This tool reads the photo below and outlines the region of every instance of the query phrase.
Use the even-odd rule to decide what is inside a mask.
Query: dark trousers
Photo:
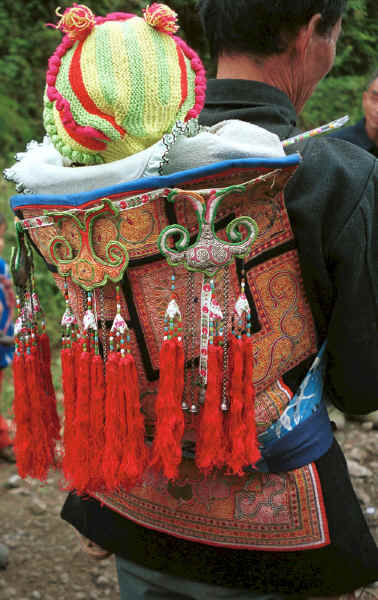
[[[117,556],[116,560],[121,600],[215,600],[219,599],[226,600],[281,600],[280,595],[268,594],[257,594],[252,591],[226,588],[183,579],[174,576],[149,569],[123,559]]]

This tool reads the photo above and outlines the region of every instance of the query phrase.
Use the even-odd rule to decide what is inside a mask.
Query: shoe
[[[336,427],[336,430],[343,430],[345,427],[346,422],[346,418],[344,414],[334,406],[332,405],[328,405],[327,408],[328,414],[330,421],[334,423]]]
[[[79,533],[75,528],[74,531],[78,537],[81,548],[84,552],[93,558],[100,561],[105,559],[112,555],[112,552],[108,551],[100,546],[96,544],[92,541]]]

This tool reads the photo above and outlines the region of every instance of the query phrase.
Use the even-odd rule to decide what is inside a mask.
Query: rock
[[[6,568],[7,565],[9,560],[9,552],[8,547],[1,543],[0,544],[0,568],[2,569]]]
[[[107,578],[102,575],[96,579],[96,582],[95,582],[98,587],[104,588],[108,586],[108,582]]]
[[[371,431],[373,429],[374,425],[371,421],[366,421],[361,424],[361,428],[366,431]]]
[[[40,592],[36,590],[34,590],[31,595],[31,598],[34,600],[40,600],[41,598],[42,597]]]
[[[79,592],[75,595],[75,599],[78,600],[86,600],[87,596],[84,592]]]
[[[12,489],[20,487],[21,485],[22,480],[20,476],[16,474],[14,474],[5,482],[4,486],[9,489]]]
[[[371,470],[355,461],[350,459],[347,459],[347,463],[349,472],[352,477],[372,477],[373,474]]]
[[[370,505],[371,500],[370,497],[364,489],[356,487],[355,490],[357,496],[360,501],[361,502],[366,506]]]
[[[62,583],[66,585],[70,580],[69,574],[64,572],[60,574],[59,578],[61,582]]]
[[[354,447],[351,451],[347,453],[348,457],[360,463],[366,461],[368,454],[364,449],[358,447]]]
[[[17,596],[17,590],[15,588],[9,587],[7,591],[9,597],[13,597]]]
[[[47,509],[46,504],[35,498],[31,503],[30,507],[30,511],[36,516],[45,514]]]

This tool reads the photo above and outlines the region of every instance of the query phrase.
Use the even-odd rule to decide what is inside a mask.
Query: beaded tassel
[[[89,465],[90,479],[88,489],[97,491],[103,488],[105,484],[103,474],[102,465],[102,461],[105,445],[105,434],[104,430],[105,416],[105,383],[104,364],[99,352],[98,330],[94,331],[94,351],[91,357],[90,373],[91,391],[90,416],[90,426],[89,437],[91,445],[90,466]]]
[[[74,426],[73,467],[73,486],[80,493],[84,493],[88,488],[90,477],[90,463],[92,450],[90,442],[90,405],[91,383],[90,379],[94,334],[97,329],[97,324],[95,316],[92,309],[92,294],[88,291],[87,302],[88,306],[83,319],[83,340],[77,375],[77,396],[76,409],[74,419]]]
[[[160,353],[160,374],[159,387],[155,405],[156,423],[156,431],[152,451],[151,466],[162,471],[167,479],[173,480],[178,478],[178,470],[182,457],[182,450],[181,443],[184,430],[184,416],[182,408],[182,399],[184,376],[184,353],[182,337],[182,323],[181,314],[175,296],[175,276],[172,274],[172,292],[165,316],[164,325],[164,338]]]
[[[209,342],[207,360],[207,385],[204,405],[202,409],[196,449],[196,466],[206,474],[210,474],[214,468],[221,468],[224,464],[225,458],[224,435],[223,413],[221,409],[223,365],[223,332],[222,323],[223,315],[214,295],[214,284],[211,280],[212,297],[210,307],[209,332]]]
[[[62,332],[61,364],[62,368],[62,381],[64,400],[64,452],[62,464],[63,472],[65,477],[68,482],[72,482],[73,472],[73,452],[75,436],[74,427],[74,421],[76,409],[76,385],[77,387],[75,368],[75,352],[74,343],[76,343],[76,319],[69,304],[68,289],[67,283],[65,280],[64,296],[65,294],[66,309],[61,320]]]
[[[234,308],[231,342],[231,369],[230,392],[230,409],[227,426],[228,440],[228,447],[227,466],[230,472],[240,476],[244,474],[243,467],[255,463],[260,457],[257,440],[255,418],[255,392],[252,379],[253,373],[253,351],[251,335],[251,313],[248,301],[245,294],[245,281],[243,276],[241,284],[241,291]]]
[[[106,486],[109,490],[118,489],[121,485],[125,490],[136,484],[143,472],[147,461],[147,450],[144,439],[145,435],[144,419],[141,412],[138,381],[135,361],[131,353],[129,331],[126,323],[121,314],[119,290],[117,286],[117,312],[111,329],[110,342],[110,352],[107,363],[106,374],[106,404],[105,427],[105,448],[103,464],[103,469]]]
[[[18,316],[15,323],[15,353],[13,361],[14,397],[13,408],[17,427],[14,442],[14,448],[17,460],[17,466],[19,474],[23,478],[29,475],[31,471],[33,447],[33,441],[30,406],[30,396],[28,392],[27,381],[25,377],[25,361],[26,355],[25,344],[29,341],[24,334],[22,320],[20,299],[17,295],[16,302]]]
[[[55,445],[59,435],[59,423],[55,403],[55,394],[52,395],[52,381],[47,376],[47,370],[50,374],[48,362],[47,347],[45,346],[45,356],[39,343],[40,337],[37,321],[37,317],[40,310],[39,303],[35,292],[25,292],[24,297],[24,303],[22,307],[19,297],[17,299],[18,317],[16,321],[16,353],[14,369],[15,389],[14,407],[17,429],[15,444],[15,449],[19,472],[23,478],[28,475],[43,481],[46,479],[50,468],[55,466]],[[40,385],[41,375],[46,381],[47,385]]]

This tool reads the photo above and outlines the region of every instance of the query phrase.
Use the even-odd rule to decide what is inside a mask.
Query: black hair
[[[209,43],[212,57],[216,58],[222,54],[247,54],[261,56],[267,56],[284,52],[287,48],[290,40],[294,39],[300,28],[308,23],[315,14],[320,13],[322,18],[318,25],[317,34],[327,36],[344,12],[347,0],[198,0],[199,11],[204,31]]]

